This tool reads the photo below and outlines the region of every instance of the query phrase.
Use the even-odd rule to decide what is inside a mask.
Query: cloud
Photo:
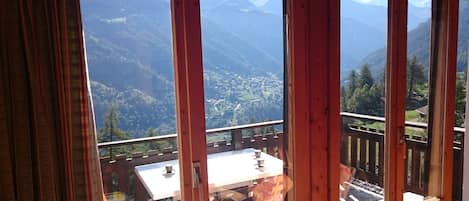
[[[126,17],[116,17],[118,18],[106,19],[104,21],[109,24],[113,24],[126,23],[126,19],[127,21]]]
[[[374,3],[373,0],[354,0],[357,2],[365,4],[370,4]]]
[[[385,6],[387,5],[387,1],[385,0],[353,0],[353,1],[364,4],[374,5],[378,5]],[[351,1],[349,0],[344,0],[347,1]]]
[[[431,2],[429,1],[431,0],[412,0],[409,2],[418,7],[430,7]]]
[[[389,0],[353,0],[353,1],[364,4],[377,5],[386,6]],[[409,0],[409,3],[415,6],[420,7],[429,7],[430,5],[430,0]],[[349,1],[351,0],[347,0]]]
[[[262,6],[268,2],[270,0],[250,0],[254,5],[260,7],[258,6]]]

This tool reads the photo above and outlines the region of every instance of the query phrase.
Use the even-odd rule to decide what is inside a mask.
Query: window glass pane
[[[408,5],[408,29],[407,60],[407,80],[406,111],[405,116],[407,121],[405,130],[406,138],[406,156],[404,178],[405,189],[404,198],[412,197],[418,200],[423,200],[427,193],[428,185],[428,164],[425,162],[429,160],[428,132],[427,125],[429,112],[429,73],[430,53],[431,9],[431,1],[424,2],[410,1]]]
[[[228,200],[279,200],[285,197],[291,183],[283,171],[284,161],[283,153],[286,140],[283,128],[283,75],[284,61],[283,0],[265,0],[261,1],[239,0],[220,1],[216,0],[201,0],[202,33],[205,92],[206,120],[207,128],[221,128],[207,133],[208,153],[208,181],[211,195],[213,199]]]
[[[407,157],[405,177],[405,191],[404,198],[409,197],[414,197],[414,199],[423,200],[427,199],[431,193],[429,189],[432,185],[430,171],[430,159],[431,148],[429,144],[432,140],[427,127],[429,111],[428,103],[430,90],[429,86],[430,38],[431,31],[430,18],[431,8],[430,1],[415,5],[418,9],[414,8],[409,3],[409,21],[418,19],[424,16],[428,16],[425,21],[413,29],[409,26],[408,41],[407,85],[408,95],[407,93],[406,131],[406,135]],[[466,81],[467,49],[468,39],[463,37],[468,34],[463,25],[467,19],[467,2],[461,0],[460,7],[460,15],[458,47],[457,56],[456,95],[456,104],[453,155],[454,153],[453,174],[453,193],[452,200],[462,200],[462,182],[463,162],[462,145],[464,133],[463,129],[457,127],[464,127],[464,114],[466,99]],[[419,9],[425,9],[427,14],[423,14]]]
[[[464,149],[468,149],[469,145],[465,141],[469,142],[469,138],[465,140],[465,114],[467,95],[467,71],[469,68],[468,62],[469,40],[469,1],[465,1],[461,0],[459,7],[458,41],[457,62],[456,96],[455,113],[454,152],[453,153],[454,158],[453,169],[453,201],[461,201],[465,199],[469,199],[469,191],[463,192],[463,183],[467,187],[469,179],[469,173],[463,169],[465,162],[467,167],[467,160],[464,160]]]
[[[385,94],[384,96],[387,32],[387,1],[367,1],[341,0],[341,112],[341,119],[342,129],[341,140],[340,195],[342,200],[381,200],[384,196],[383,182],[384,164],[384,122]]]
[[[105,193],[109,200],[142,200],[147,197],[158,199],[169,198],[179,194],[179,177],[177,160],[177,144],[175,132],[175,110],[170,8],[169,1],[165,0],[82,0],[81,5],[86,44],[86,53],[91,85],[98,139],[99,143],[114,142],[110,145],[100,144],[99,149]],[[122,144],[122,140],[137,139],[157,136],[164,138],[155,140]],[[173,169],[168,173],[165,169],[166,164],[168,169]]]

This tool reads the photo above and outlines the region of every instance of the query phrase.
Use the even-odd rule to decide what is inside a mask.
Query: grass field
[[[374,122],[370,123],[364,122],[356,122],[356,125],[358,125],[369,128],[379,130],[384,130],[385,126],[386,125],[382,122]],[[407,110],[405,114],[405,120],[408,121],[417,122],[421,122],[421,120],[417,111],[413,110]],[[423,137],[426,135],[426,131],[423,129],[408,127],[406,127],[406,134],[410,136],[419,136]]]
[[[408,121],[418,121],[419,117],[419,113],[415,110],[408,110],[407,112],[406,110],[405,116],[405,120]]]

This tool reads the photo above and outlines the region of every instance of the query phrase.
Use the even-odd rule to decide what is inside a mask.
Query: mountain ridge
[[[408,56],[411,57],[416,56],[420,63],[424,64],[425,73],[428,73],[429,64],[430,44],[430,21],[428,20],[425,22],[420,24],[416,29],[412,30],[408,33]],[[459,20],[458,43],[458,50],[457,71],[462,72],[467,66],[467,49],[469,45],[469,6],[461,2]],[[384,46],[368,55],[367,57],[360,62],[360,65],[369,64],[372,71],[376,77],[380,74],[385,64],[385,50]]]

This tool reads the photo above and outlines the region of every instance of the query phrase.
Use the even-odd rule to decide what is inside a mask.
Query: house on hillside
[[[426,105],[424,106],[419,108],[415,110],[419,115],[419,121],[422,120],[424,120],[427,116],[429,107],[428,109],[428,105]]]

